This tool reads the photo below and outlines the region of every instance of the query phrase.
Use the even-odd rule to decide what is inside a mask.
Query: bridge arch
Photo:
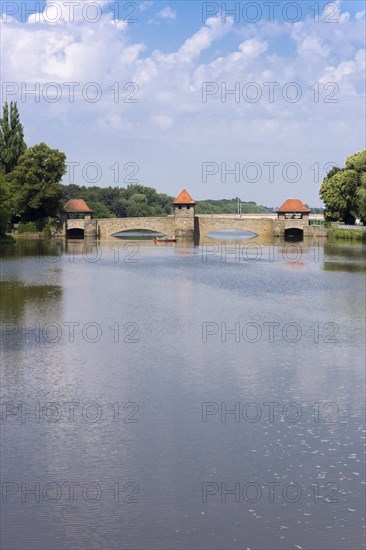
[[[68,228],[66,231],[66,237],[69,239],[84,239],[84,228],[78,227],[71,227],[73,228]]]
[[[99,236],[101,239],[114,237],[117,233],[139,231],[144,231],[146,232],[151,231],[172,237],[175,231],[174,222],[174,217],[166,216],[168,217],[149,217],[127,218],[110,218],[98,219]]]
[[[199,234],[201,237],[208,236],[209,233],[223,231],[230,231],[235,232],[242,231],[252,233],[254,238],[256,236],[267,237],[271,237],[273,230],[273,220],[269,217],[259,217],[261,218],[249,217],[235,218],[227,216],[203,215],[199,215],[198,220]]]
[[[285,240],[298,241],[302,241],[304,237],[304,232],[303,228],[295,227],[289,227],[285,229],[284,234]]]

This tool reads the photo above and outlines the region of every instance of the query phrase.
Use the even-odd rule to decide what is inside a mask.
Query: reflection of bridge
[[[82,200],[70,200],[63,211],[72,212],[77,215],[85,213],[85,218],[70,218],[68,215],[63,224],[63,234],[67,237],[97,237],[101,239],[107,239],[119,233],[137,230],[151,231],[164,234],[170,237],[189,237],[198,240],[210,233],[225,230],[244,230],[259,236],[270,239],[274,236],[284,237],[289,233],[299,236],[325,236],[327,232],[324,227],[309,226],[309,211],[300,201],[292,199],[285,202],[276,214],[206,215],[195,215],[195,202],[184,189],[174,202],[174,215],[161,217],[115,218],[91,219],[92,212]],[[78,210],[72,209],[77,204],[81,205]]]

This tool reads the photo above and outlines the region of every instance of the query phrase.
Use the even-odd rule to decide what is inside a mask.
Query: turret
[[[176,237],[194,237],[194,231],[195,209],[196,201],[194,201],[188,192],[184,188],[173,202],[174,207],[175,223],[175,233]]]

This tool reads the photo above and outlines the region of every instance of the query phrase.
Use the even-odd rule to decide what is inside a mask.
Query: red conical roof
[[[310,212],[310,209],[305,206],[301,200],[297,199],[287,199],[277,210],[276,208],[276,212],[289,213],[306,213]]]
[[[186,190],[187,189],[183,189],[176,199],[173,202],[174,205],[181,205],[185,204],[190,205],[194,205],[196,204],[196,200],[195,202],[190,195]]]
[[[86,203],[83,199],[70,199],[65,205],[63,209],[64,212],[71,213],[93,213],[94,211],[90,209]]]

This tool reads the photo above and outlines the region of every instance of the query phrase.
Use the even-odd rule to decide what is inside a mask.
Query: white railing
[[[348,225],[342,224],[338,224],[337,228],[338,227],[339,229],[343,229],[360,230],[366,230],[366,227],[364,226]]]

